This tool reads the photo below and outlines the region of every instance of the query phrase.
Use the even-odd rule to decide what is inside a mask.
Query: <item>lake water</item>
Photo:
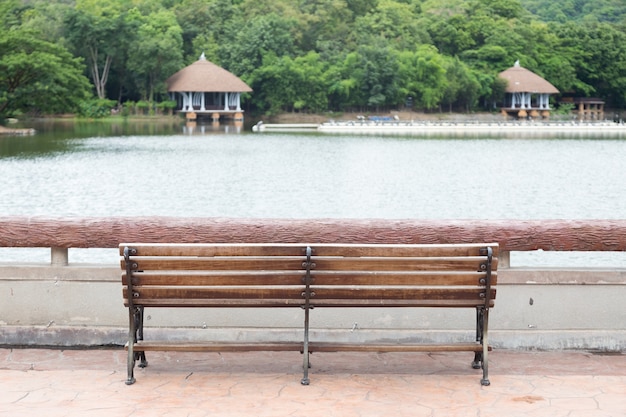
[[[181,124],[171,122],[159,125],[152,123],[132,124],[40,125],[38,135],[31,137],[0,137],[0,216],[172,216],[282,218],[492,219],[626,219],[626,138],[425,137],[356,135],[334,135],[311,133],[255,133],[231,126],[205,129],[203,134],[190,134]],[[626,257],[617,253],[617,266],[626,266]],[[571,258],[577,254],[561,254]]]

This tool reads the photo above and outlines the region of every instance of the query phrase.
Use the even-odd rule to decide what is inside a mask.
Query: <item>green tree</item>
[[[346,40],[350,37],[355,16],[354,11],[347,7],[345,0],[307,0],[300,3],[300,14],[297,18],[301,34],[296,45],[297,49],[305,51],[317,51],[342,44],[343,48],[349,48],[353,45],[346,45]]]
[[[129,36],[129,32],[125,30],[123,9],[120,1],[112,0],[77,0],[76,7],[68,14],[66,22],[67,37],[75,52],[80,56],[84,57],[89,64],[91,78],[97,95],[101,99],[106,98],[107,92],[106,88],[110,72],[114,59],[123,57],[121,46],[126,44],[123,40],[125,36]]]
[[[71,12],[73,5],[65,2],[51,2],[44,0],[35,0],[30,2],[31,6],[27,9],[25,9],[22,18],[21,28],[36,33],[39,38],[51,42],[55,42],[65,47],[69,47],[67,40],[65,38],[65,19],[67,14]]]
[[[287,111],[292,109],[293,104],[297,98],[295,93],[295,89],[297,85],[297,78],[294,73],[293,62],[291,58],[287,56],[279,57],[274,53],[267,53],[263,59],[263,64],[253,71],[248,80],[251,86],[256,92],[252,97],[252,103],[260,110],[268,114],[276,114],[282,111]]]
[[[368,12],[373,9],[377,6],[379,0],[346,0],[347,7],[351,10],[354,16],[360,16],[364,15]]]
[[[567,59],[576,76],[576,81],[573,85],[574,91],[584,95],[592,93],[606,99],[609,105],[613,106],[622,107],[626,105],[626,34],[607,23],[569,23],[564,25],[559,25],[556,30],[559,41],[557,53]]]
[[[296,91],[297,97],[293,107],[298,110],[317,112],[322,112],[328,109],[328,90],[327,65],[321,59],[320,55],[312,51],[305,55],[294,59],[294,66],[297,76],[298,82]]]
[[[5,0],[0,3],[0,28],[6,30],[15,27],[19,27],[22,23],[24,13],[30,9],[22,4],[21,0]]]
[[[305,111],[322,112],[328,108],[328,103],[326,75],[326,66],[320,59],[319,54],[310,51],[307,55],[293,59],[287,56],[277,57],[274,53],[270,53],[265,56],[261,67],[253,72],[250,81],[253,89],[261,91],[253,96],[252,100],[258,108],[268,113],[273,114],[283,111]]]
[[[521,0],[521,4],[528,10],[543,20],[564,23],[571,21],[606,22],[617,23],[624,23],[624,17],[626,14],[626,3],[622,0]]]
[[[194,62],[203,51],[207,58],[215,64],[219,64],[218,47],[221,41],[226,41],[231,27],[233,21],[240,21],[240,12],[231,0],[180,0],[172,9],[182,30],[183,43],[185,62],[189,64]]]
[[[485,10],[488,14],[508,19],[512,19],[521,17],[523,13],[523,6],[519,0],[475,0],[472,2],[471,9],[480,8]]]
[[[447,61],[446,76],[447,80],[446,87],[444,91],[443,103],[447,104],[450,112],[455,107],[464,111],[469,111],[477,105],[480,95],[481,86],[471,69],[458,58],[452,58]]]
[[[294,57],[295,49],[293,32],[296,31],[296,20],[285,18],[273,13],[269,14],[257,16],[241,27],[232,40],[220,46],[220,61],[224,67],[235,74],[244,78],[262,65],[263,57],[268,53],[273,53],[278,57],[287,56]]]
[[[183,66],[182,30],[178,24],[173,11],[159,10],[146,17],[138,29],[136,38],[130,47],[130,53],[127,65],[129,70],[133,72],[138,86],[144,98],[151,102],[155,100],[155,93],[165,93],[165,80]]]
[[[334,83],[335,89],[343,98],[344,106],[361,109],[366,108],[373,109],[377,111],[382,107],[398,104],[399,91],[398,76],[399,65],[396,53],[387,45],[383,39],[379,39],[373,44],[360,46],[355,52],[348,54],[344,62],[342,71],[343,79],[338,83]]]
[[[440,105],[446,85],[446,73],[444,59],[437,51],[435,47],[431,45],[423,45],[415,51],[403,51],[398,54],[399,60],[399,81],[401,98],[412,97],[415,101],[416,107],[427,109],[432,109],[436,108]]]
[[[422,27],[417,19],[420,9],[417,5],[391,0],[380,0],[377,6],[368,13],[355,21],[354,33],[357,45],[363,45],[371,42],[371,38],[383,38],[387,40],[391,46],[397,49],[402,49],[413,48],[415,44],[430,43],[430,37],[427,31]]]
[[[436,18],[429,22],[426,22],[427,28],[433,43],[442,53],[449,55],[455,55],[473,46],[474,42],[471,38],[469,34],[459,27],[453,19],[448,20]],[[457,18],[460,20],[463,18],[459,17]]]
[[[64,48],[58,45],[38,39],[32,32],[16,29],[0,33],[0,115],[6,116],[18,113],[33,112],[55,113],[60,112],[68,112],[76,110],[80,102],[89,96],[89,81],[82,75],[84,67],[80,59],[74,57]]]

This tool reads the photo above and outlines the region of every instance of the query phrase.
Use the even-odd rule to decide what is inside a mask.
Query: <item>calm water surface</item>
[[[177,216],[219,217],[443,219],[626,219],[626,140],[606,138],[455,138],[435,137],[335,136],[306,133],[256,134],[230,127],[189,135],[178,125],[111,128],[107,125],[90,125],[87,131],[53,126],[33,137],[16,138],[0,137],[0,215],[53,216]]]

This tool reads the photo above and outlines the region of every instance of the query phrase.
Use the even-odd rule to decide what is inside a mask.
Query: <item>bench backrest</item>
[[[120,244],[124,305],[163,307],[254,307],[261,306],[274,307],[305,306],[316,307],[379,306],[400,307],[404,306],[463,307],[494,306],[498,244],[419,245],[301,244],[147,244]]]
[[[447,307],[465,307],[492,306],[496,293],[498,244],[427,245],[313,245],[311,276],[311,296],[310,303],[312,307],[332,306]]]
[[[306,273],[306,248],[301,245],[241,244],[120,244],[122,271],[123,294],[125,305],[129,306],[129,274],[132,278],[132,304],[138,306],[170,307],[201,306],[206,307],[287,306],[302,305],[303,278]],[[128,262],[124,259],[125,247],[128,252],[127,256]]]

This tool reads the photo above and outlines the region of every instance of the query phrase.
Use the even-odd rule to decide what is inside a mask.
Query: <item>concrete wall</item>
[[[626,351],[626,270],[607,269],[499,268],[497,296],[490,323],[490,341],[495,347],[533,349],[589,349],[607,351]],[[111,265],[0,265],[0,345],[123,345],[127,336],[128,313],[122,302],[119,266]],[[363,340],[401,339],[443,341],[461,338],[473,339],[475,314],[473,310],[431,309],[316,309],[311,312],[312,339]],[[273,310],[235,309],[146,309],[146,338],[155,337],[245,340],[286,340],[301,339],[303,312],[298,308]]]

